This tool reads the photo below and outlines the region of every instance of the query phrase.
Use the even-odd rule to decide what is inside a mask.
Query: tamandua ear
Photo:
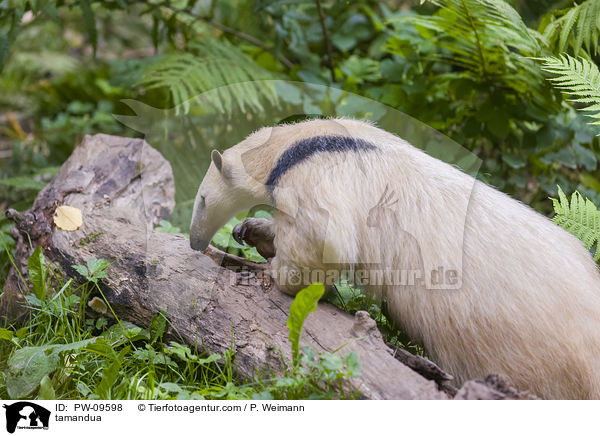
[[[223,157],[221,153],[217,150],[216,149],[211,152],[211,159],[215,166],[221,174],[223,177],[228,178],[229,176],[229,169],[225,162]]]

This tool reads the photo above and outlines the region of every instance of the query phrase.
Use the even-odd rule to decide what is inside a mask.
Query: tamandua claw
[[[244,245],[245,243],[244,238],[246,234],[246,230],[245,221],[240,223],[239,223],[233,228],[232,235],[235,241],[239,243],[240,245]]]
[[[274,237],[274,229],[271,221],[261,218],[255,218],[251,217],[246,219],[241,223],[237,224],[232,231],[233,238],[240,244],[255,247],[260,254],[267,259],[275,256]]]

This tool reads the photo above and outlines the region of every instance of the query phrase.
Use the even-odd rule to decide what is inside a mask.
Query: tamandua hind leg
[[[274,242],[275,233],[273,221],[262,218],[246,218],[243,222],[236,225],[232,231],[232,235],[237,242],[241,244],[245,243],[256,248],[259,253],[266,259],[273,258],[276,253]]]

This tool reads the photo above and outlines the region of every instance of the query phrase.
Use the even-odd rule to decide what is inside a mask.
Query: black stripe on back
[[[375,150],[376,146],[369,142],[358,138],[343,136],[316,136],[301,140],[295,143],[286,150],[278,160],[275,166],[272,170],[266,183],[268,191],[272,193],[280,178],[296,165],[300,163],[316,153],[331,152],[346,152],[350,151],[355,152],[363,150]]]

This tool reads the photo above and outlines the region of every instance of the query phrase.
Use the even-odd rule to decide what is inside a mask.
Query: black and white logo
[[[43,407],[31,402],[22,401],[8,405],[4,405],[6,416],[6,428],[9,433],[14,433],[17,428],[22,429],[48,429],[50,416],[51,412]]]

